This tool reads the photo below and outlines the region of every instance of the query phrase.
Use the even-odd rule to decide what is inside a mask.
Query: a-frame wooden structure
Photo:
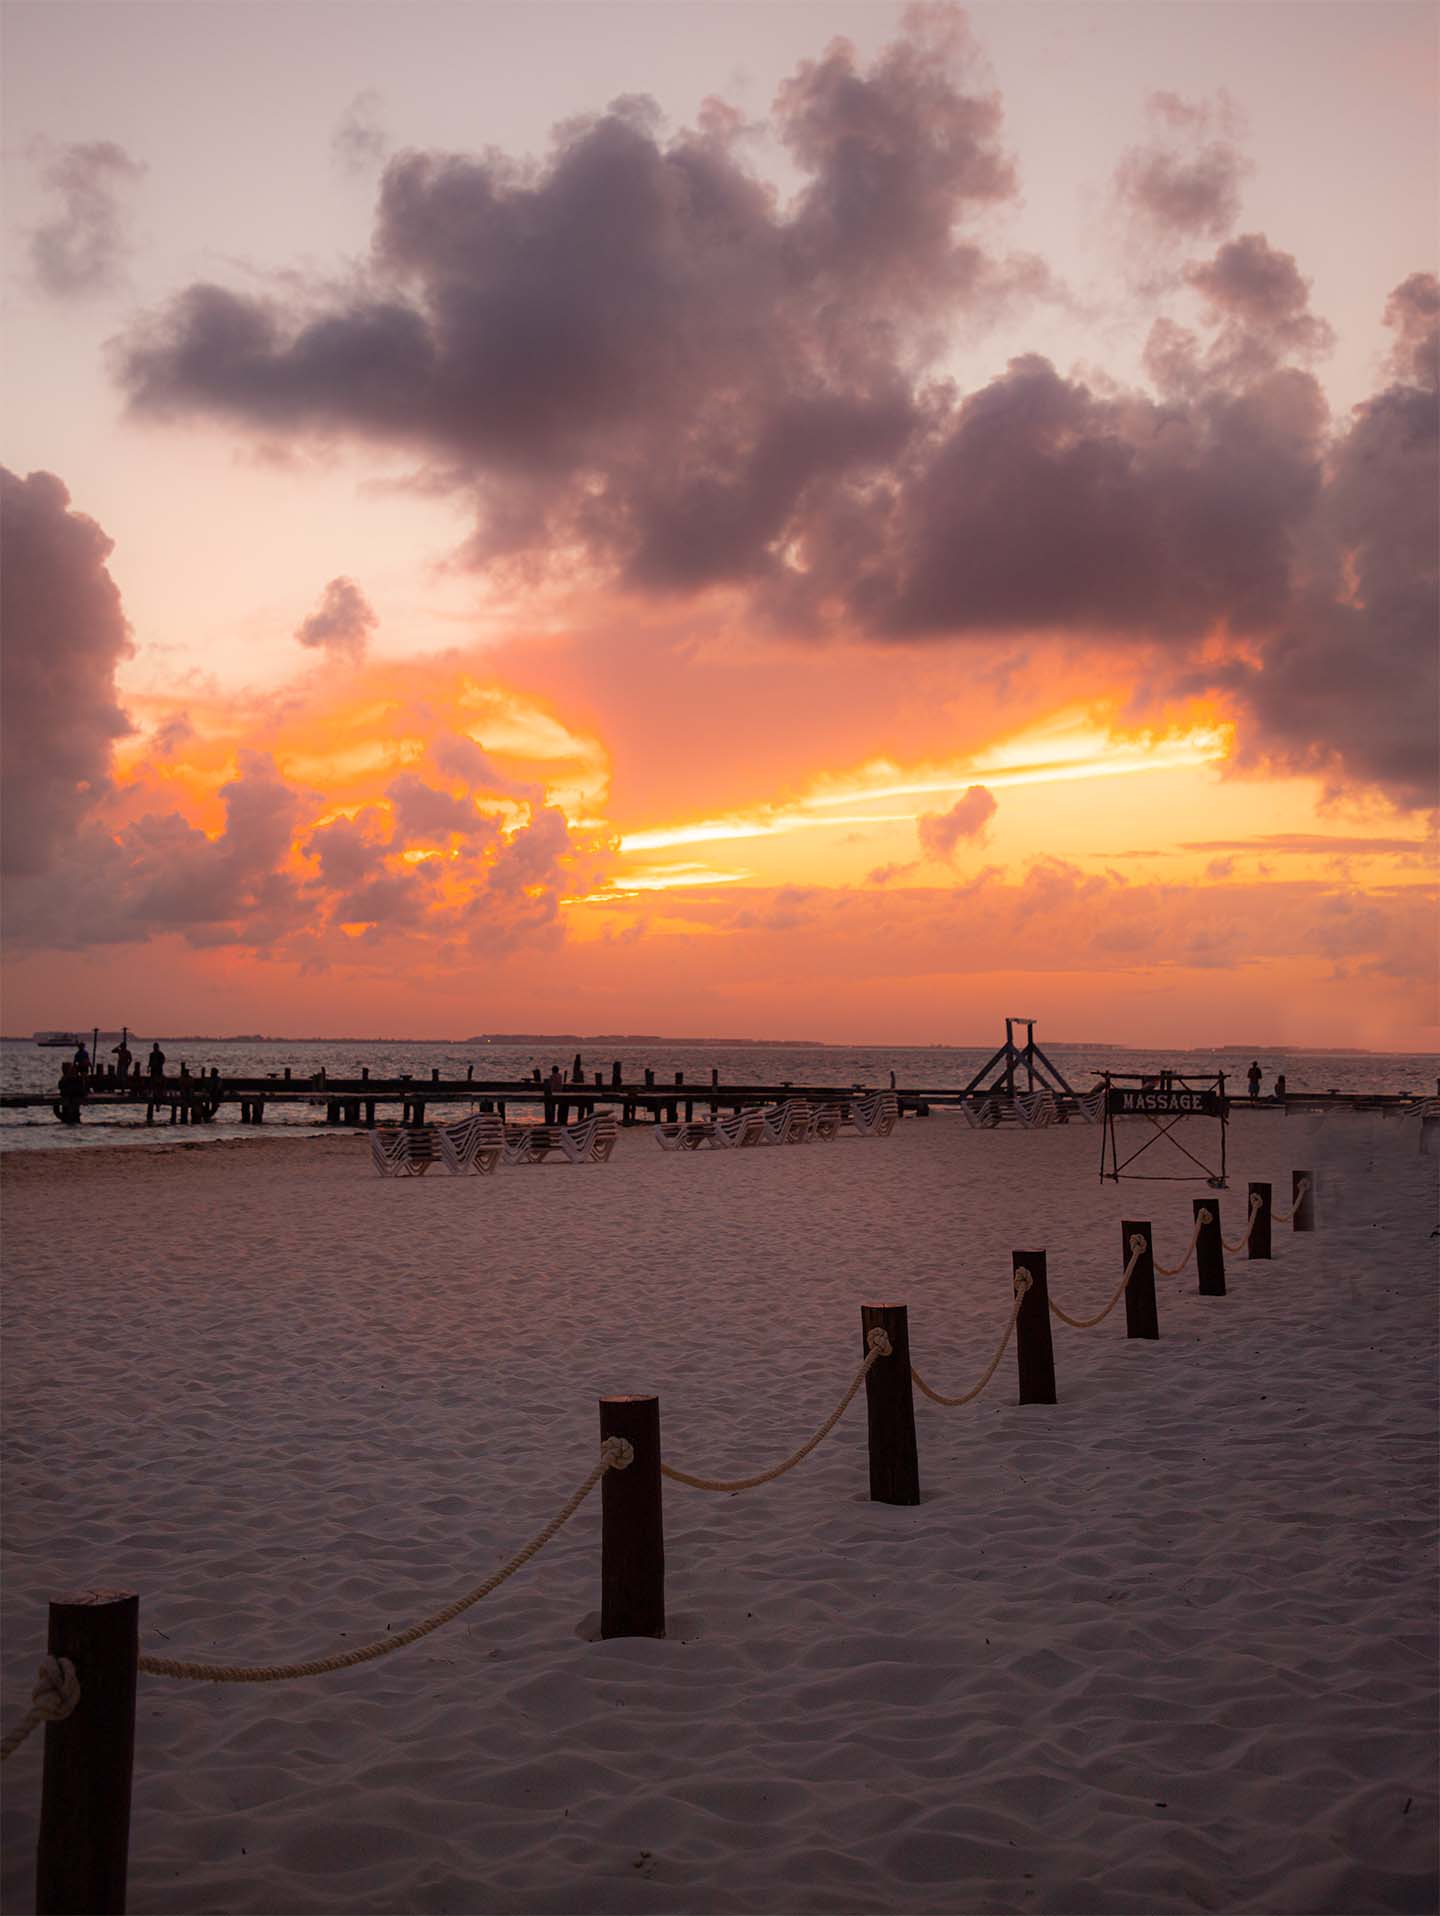
[[[1030,1094],[1038,1088],[1076,1095],[1059,1070],[1034,1041],[1034,1018],[1005,1017],[1006,1040],[964,1088],[964,1094],[1014,1096],[1018,1088]],[[1027,1035],[1023,1047],[1015,1044],[1014,1031],[1016,1026],[1023,1026]],[[986,1086],[982,1081],[993,1071],[999,1072],[993,1083]],[[1023,1086],[1017,1086],[1017,1075],[1022,1071],[1026,1077]]]

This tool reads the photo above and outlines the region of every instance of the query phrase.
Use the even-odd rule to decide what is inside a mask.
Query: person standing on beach
[[[1253,1061],[1247,1073],[1247,1079],[1249,1090],[1249,1097],[1252,1102],[1257,1101],[1263,1076],[1261,1068],[1257,1061]]]

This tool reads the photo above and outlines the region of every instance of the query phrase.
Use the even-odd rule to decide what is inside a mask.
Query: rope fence
[[[1157,1261],[1154,1266],[1157,1275],[1168,1277],[1179,1275],[1184,1271],[1196,1249],[1204,1228],[1213,1221],[1213,1214],[1207,1209],[1202,1209],[1197,1213],[1191,1238],[1184,1255],[1177,1264],[1170,1266],[1163,1265]]]
[[[804,1461],[834,1429],[870,1372],[881,1357],[891,1355],[892,1349],[888,1334],[877,1326],[867,1333],[868,1354],[836,1409],[809,1440],[781,1463],[768,1470],[747,1478],[732,1480],[710,1479],[684,1472],[665,1464],[661,1464],[661,1476],[696,1489],[713,1492],[739,1492],[774,1481]]]
[[[1118,1288],[1100,1312],[1090,1318],[1076,1318],[1070,1315],[1050,1298],[1049,1305],[1051,1314],[1073,1328],[1081,1330],[1095,1327],[1109,1316],[1126,1292],[1147,1246],[1147,1240],[1139,1234],[1133,1234],[1130,1239],[1130,1257]]]
[[[43,1722],[48,1733],[37,1866],[37,1907],[124,1911],[137,1678],[141,1674],[202,1683],[263,1684],[326,1675],[379,1660],[440,1630],[498,1589],[541,1553],[599,1486],[602,1491],[600,1636],[665,1635],[662,1480],[722,1495],[758,1488],[793,1471],[827,1439],[865,1387],[871,1500],[918,1505],[920,1498],[912,1388],[943,1409],[969,1405],[988,1388],[1012,1342],[1017,1350],[1020,1405],[1056,1403],[1051,1318],[1081,1332],[1100,1326],[1126,1297],[1127,1338],[1158,1338],[1154,1276],[1177,1277],[1195,1257],[1201,1297],[1225,1296],[1224,1251],[1267,1260],[1273,1221],[1313,1231],[1312,1173],[1296,1171],[1290,1211],[1274,1211],[1268,1183],[1251,1187],[1246,1228],[1235,1240],[1223,1237],[1217,1200],[1196,1200],[1193,1230],[1182,1259],[1169,1266],[1155,1261],[1149,1223],[1122,1224],[1123,1275],[1102,1309],[1089,1316],[1072,1315],[1049,1297],[1045,1251],[1013,1252],[1013,1303],[998,1345],[975,1385],[957,1396],[938,1392],[911,1362],[906,1305],[862,1306],[863,1360],[834,1409],[805,1444],[765,1471],[734,1479],[711,1478],[672,1467],[660,1457],[658,1397],[601,1398],[601,1441],[596,1462],[551,1520],[482,1583],[405,1629],[345,1651],[288,1663],[250,1664],[192,1661],[140,1650],[137,1595],[130,1591],[95,1591],[51,1602],[49,1651],[37,1671],[30,1706],[0,1742],[0,1762],[8,1759]],[[84,1800],[92,1827],[78,1841],[75,1805]]]
[[[1305,1175],[1299,1175],[1296,1181],[1292,1198],[1292,1209],[1287,1212],[1272,1210],[1271,1215],[1274,1222],[1281,1223],[1293,1222],[1303,1214],[1307,1198],[1311,1189],[1311,1179]]]
[[[1246,1227],[1241,1236],[1234,1240],[1222,1238],[1224,1249],[1231,1252],[1238,1252],[1248,1248],[1260,1213],[1263,1208],[1263,1200],[1258,1193],[1252,1193],[1250,1198],[1249,1215]]]
[[[959,1407],[972,1401],[981,1394],[992,1378],[1010,1343],[1026,1295],[1032,1287],[1033,1279],[1029,1271],[1021,1270],[1015,1274],[1015,1300],[1011,1315],[1000,1343],[989,1365],[975,1386],[962,1395],[952,1397],[943,1395],[932,1388],[912,1365],[911,1378],[924,1396],[937,1405],[948,1408]]]
[[[192,1662],[140,1653],[137,1667],[144,1673],[194,1681],[222,1683],[269,1683],[331,1673],[372,1661],[412,1644],[447,1624],[493,1592],[541,1551],[581,1506],[608,1470],[625,1470],[633,1461],[633,1450],[621,1440],[609,1438],[603,1446],[600,1459],[577,1490],[567,1500],[555,1517],[500,1569],[473,1590],[401,1632],[342,1653],[290,1664],[266,1665],[220,1665]]]

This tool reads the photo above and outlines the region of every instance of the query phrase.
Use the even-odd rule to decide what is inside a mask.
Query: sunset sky
[[[5,4],[5,34],[4,849],[7,1033],[43,1026],[413,1036],[551,1029],[978,1044],[1018,1011],[1054,1040],[1436,1047],[1437,21],[1432,4],[803,4]]]

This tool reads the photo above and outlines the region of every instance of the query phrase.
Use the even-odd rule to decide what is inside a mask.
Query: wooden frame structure
[[[1224,1073],[1194,1073],[1165,1069],[1152,1074],[1104,1072],[1105,1102],[1099,1177],[1118,1182],[1121,1177],[1153,1181],[1190,1181],[1202,1176],[1212,1188],[1226,1189],[1227,1171],[1228,1105]],[[1173,1133],[1185,1121],[1218,1123],[1219,1167],[1207,1164]],[[1164,1173],[1127,1169],[1164,1138],[1197,1169]],[[1121,1159],[1115,1128],[1116,1117],[1145,1119],[1154,1132]]]
[[[1022,1070],[1026,1073],[1025,1092],[1032,1093],[1039,1087],[1072,1096],[1076,1095],[1060,1071],[1034,1041],[1034,1018],[1012,1016],[1005,1018],[1006,1041],[980,1069],[963,1089],[962,1095],[995,1095],[1016,1096],[1016,1072]],[[1026,1029],[1027,1037],[1023,1048],[1014,1042],[1014,1028],[1018,1025]],[[981,1082],[993,1069],[1000,1072],[992,1085],[986,1086]]]

